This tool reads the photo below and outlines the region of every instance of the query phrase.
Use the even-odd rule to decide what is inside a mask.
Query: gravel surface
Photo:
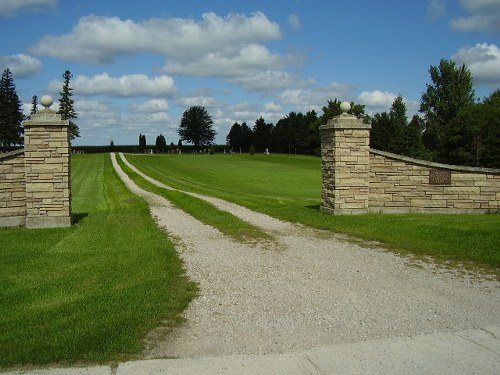
[[[429,263],[421,263],[417,268],[410,258],[398,256],[380,249],[363,246],[348,242],[343,237],[293,224],[283,222],[218,199],[204,197],[219,207],[263,228],[275,237],[276,243],[243,244],[235,241],[178,209],[161,197],[138,188],[118,167],[112,154],[114,166],[131,191],[143,197],[149,202],[152,214],[174,241],[185,264],[188,276],[200,285],[200,294],[185,311],[186,323],[161,339],[156,334],[145,354],[146,358],[176,357],[191,358],[216,355],[284,353],[327,345],[373,339],[462,330],[500,323],[500,282],[451,271]]]

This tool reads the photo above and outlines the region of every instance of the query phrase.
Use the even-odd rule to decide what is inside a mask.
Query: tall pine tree
[[[30,112],[30,116],[32,114],[36,114],[38,111],[38,99],[37,95],[34,95],[32,98],[32,104]]]
[[[22,144],[23,140],[22,136],[23,132],[22,122],[25,118],[22,111],[22,103],[17,94],[12,74],[9,68],[6,68],[3,73],[0,82],[0,146],[9,147]]]
[[[73,94],[73,90],[70,86],[70,81],[72,77],[72,73],[67,69],[62,76],[64,80],[62,90],[60,93],[59,105],[59,109],[58,113],[62,115],[61,116],[63,120],[69,120],[70,124],[70,139],[72,140],[80,136],[79,131],[79,126],[71,119],[76,119],[78,115],[74,108],[74,101],[72,98]]]

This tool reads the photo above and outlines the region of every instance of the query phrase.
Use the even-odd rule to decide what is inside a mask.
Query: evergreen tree
[[[34,95],[32,98],[32,103],[31,107],[30,114],[36,114],[38,111],[38,99],[37,95]]]
[[[146,136],[142,134],[140,134],[139,137],[139,152],[144,153],[146,151],[147,145]]]
[[[239,151],[243,144],[243,135],[242,126],[237,122],[232,125],[232,126],[227,136],[226,137],[226,143],[232,151],[236,152]]]
[[[162,153],[166,151],[167,147],[167,145],[165,137],[161,134],[157,136],[156,140],[155,147],[157,151]]]
[[[61,114],[61,118],[64,120],[69,120],[70,126],[70,141],[80,136],[79,131],[79,126],[71,119],[76,119],[78,115],[74,109],[74,101],[72,98],[73,94],[73,90],[70,86],[70,81],[73,76],[69,70],[66,70],[62,76],[64,81],[61,93],[60,91],[59,108],[58,113]]]
[[[391,148],[388,141],[391,137],[391,132],[395,131],[392,127],[390,115],[385,111],[381,113],[376,113],[373,117],[371,122],[370,141],[370,147],[377,150],[391,152]]]
[[[273,131],[273,124],[267,123],[265,121],[261,116],[260,118],[256,120],[252,130],[253,134],[253,144],[255,145],[255,149],[260,152],[263,152],[271,147],[271,142]]]
[[[22,122],[25,118],[22,109],[22,103],[17,94],[12,74],[9,68],[6,68],[2,74],[0,82],[0,146],[9,147],[15,145],[22,144],[23,142],[22,136],[23,132]]]
[[[447,153],[443,155],[444,161],[450,164],[490,167],[496,168],[500,167],[500,90],[493,93],[481,103],[477,103],[461,110],[454,120],[450,123],[449,130],[449,135],[445,141],[445,149]]]
[[[424,127],[423,125],[423,121],[418,115],[414,115],[412,119],[409,124],[405,126],[402,131],[401,138],[400,154],[408,156],[414,158],[422,159],[426,159],[425,147],[424,147],[422,135]]]
[[[484,122],[483,125],[483,146],[481,166],[493,168],[500,168],[500,90],[497,90],[488,97],[483,103]]]

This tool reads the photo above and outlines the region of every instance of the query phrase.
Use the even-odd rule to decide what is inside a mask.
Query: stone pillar
[[[348,114],[350,107],[349,103],[343,102],[341,106],[342,114],[328,121],[326,125],[320,126],[322,157],[322,193],[321,210],[333,214],[354,214],[367,213],[369,208],[369,180],[370,176],[369,153],[370,124],[364,124],[362,120]]]
[[[26,227],[33,228],[67,227],[71,225],[71,201],[70,166],[69,121],[61,120],[61,116],[49,108],[52,104],[52,98],[48,96],[43,96],[40,103],[46,107],[35,114],[31,115],[31,119],[24,123],[25,135],[25,162],[26,184]]]

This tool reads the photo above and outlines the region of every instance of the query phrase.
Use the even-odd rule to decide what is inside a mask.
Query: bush
[[[255,153],[255,149],[253,145],[251,145],[250,149],[249,153],[250,151],[250,155],[254,155]]]

